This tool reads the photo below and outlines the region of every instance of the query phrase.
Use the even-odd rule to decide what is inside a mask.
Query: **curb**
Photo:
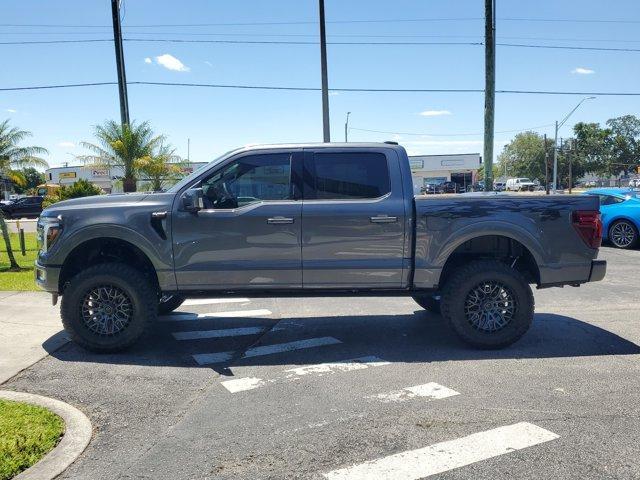
[[[38,395],[27,393],[4,390],[0,390],[0,398],[37,405],[45,408],[60,416],[65,424],[65,429],[60,443],[50,452],[34,465],[17,475],[13,480],[51,480],[60,474],[80,456],[90,442],[92,435],[92,424],[86,415],[74,407],[62,401]]]

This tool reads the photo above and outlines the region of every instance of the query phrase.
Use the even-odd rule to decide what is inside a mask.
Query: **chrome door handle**
[[[376,216],[370,217],[371,224],[372,223],[396,223],[398,219],[396,216],[379,215],[381,216]]]
[[[278,225],[283,224],[293,224],[294,222],[294,218],[278,216],[276,217],[272,217],[267,219],[267,223],[270,224]]]

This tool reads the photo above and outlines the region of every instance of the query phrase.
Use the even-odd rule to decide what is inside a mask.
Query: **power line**
[[[304,25],[317,24],[317,20],[302,20],[298,21],[278,21],[256,22],[228,22],[206,23],[160,24],[149,24],[127,25],[131,28],[189,27],[234,26]],[[484,20],[484,17],[446,17],[442,18],[411,18],[389,19],[359,19],[326,21],[326,23],[335,24],[389,23],[412,23],[435,22],[455,22],[478,21]],[[515,17],[500,17],[498,21],[517,22],[544,22],[567,23],[592,23],[615,24],[640,24],[640,20],[630,19],[592,19],[562,18],[537,18]],[[0,25],[2,27],[72,28],[100,28],[109,27],[109,25],[55,24],[16,24],[6,23]]]
[[[210,88],[233,89],[268,90],[295,91],[321,91],[320,87],[272,86],[260,85],[219,84],[197,83],[169,82],[137,81],[130,81],[127,85],[142,85]],[[485,89],[423,89],[377,88],[331,88],[329,91],[351,93],[483,93]],[[640,92],[595,92],[573,91],[551,91],[529,90],[510,90],[502,89],[495,92],[501,94],[561,95],[602,96],[640,96]],[[81,87],[111,85],[116,85],[118,82],[96,82],[92,83],[66,84],[53,85],[0,88],[0,91],[15,91]]]
[[[442,133],[428,133],[406,132],[399,132],[379,130],[367,129],[353,127],[349,127],[349,130],[353,130],[365,132],[398,135],[416,136],[437,137],[475,136],[483,135],[485,132],[461,133],[446,134]],[[546,124],[533,127],[510,130],[496,131],[495,133],[499,134],[521,132],[535,130],[552,127],[555,125],[553,124]]]
[[[318,42],[313,41],[263,40],[195,39],[166,39],[156,38],[152,39],[124,38],[122,41],[144,43],[188,43],[198,44],[277,45],[308,45],[317,46]],[[347,46],[351,45],[358,46],[437,46],[483,46],[485,42],[431,42],[417,41],[411,42],[407,41],[395,42],[347,42],[335,41],[326,43],[332,45]],[[640,48],[591,47],[560,45],[500,43],[495,44],[501,47],[509,47],[539,49],[577,50],[582,51],[627,52],[640,52]],[[110,42],[114,39],[79,39],[75,40],[20,41],[0,42],[0,45],[22,45],[45,44],[72,44],[91,43]]]

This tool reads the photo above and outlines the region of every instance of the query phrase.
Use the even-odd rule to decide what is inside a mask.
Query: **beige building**
[[[479,153],[464,154],[429,155],[409,156],[413,180],[414,193],[419,193],[422,188],[428,184],[437,184],[449,181],[456,182],[460,187],[465,188],[477,182],[477,171],[482,165],[482,159]]]

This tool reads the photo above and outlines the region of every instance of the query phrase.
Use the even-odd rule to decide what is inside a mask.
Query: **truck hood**
[[[156,194],[146,192],[142,193],[118,194],[98,195],[67,200],[53,204],[44,210],[42,216],[56,216],[65,212],[77,210],[85,210],[97,208],[122,207],[135,205],[147,199],[160,200],[161,197],[173,197],[173,194],[160,193]]]

